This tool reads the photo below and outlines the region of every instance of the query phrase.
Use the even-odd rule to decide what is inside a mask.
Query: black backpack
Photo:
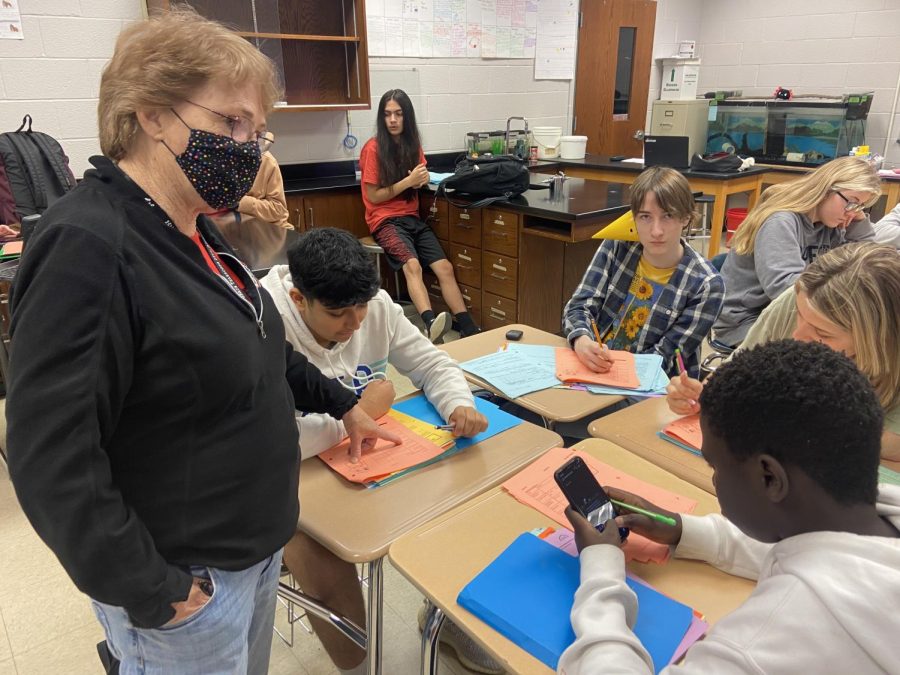
[[[25,216],[43,213],[49,205],[75,186],[75,179],[61,146],[55,139],[48,135],[32,131],[32,117],[26,114],[20,127],[14,132],[0,133],[0,223],[11,224],[20,222]]]
[[[529,189],[530,175],[526,162],[516,157],[506,155],[502,156],[479,158],[475,159],[466,157],[457,163],[454,174],[446,178],[438,185],[437,192],[438,197],[443,196],[452,204],[462,207],[479,208],[517,196]],[[447,195],[449,190],[454,197],[463,195],[477,200],[471,203],[456,201]]]

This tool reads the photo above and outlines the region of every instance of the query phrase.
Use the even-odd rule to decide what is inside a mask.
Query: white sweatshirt
[[[474,399],[461,369],[448,355],[435,347],[405,316],[402,310],[383,289],[368,303],[368,313],[359,330],[346,342],[335,344],[330,350],[318,344],[290,298],[289,292],[293,285],[288,266],[280,265],[272,268],[260,282],[272,296],[284,323],[287,340],[327,376],[337,379],[360,395],[368,383],[367,376],[377,372],[385,373],[388,362],[421,389],[445,420],[459,406],[474,407]],[[339,442],[345,435],[343,424],[326,414],[302,414],[297,412],[302,459],[315,456]]]
[[[663,669],[666,675],[755,673],[768,675],[900,673],[900,539],[822,531],[794,536],[772,545],[752,540],[721,515],[683,516],[683,535],[675,556],[703,560],[728,573],[759,581],[755,590],[745,602],[713,627],[709,634],[689,650],[682,664]],[[571,617],[577,640],[561,655],[559,674],[653,673],[649,656],[631,630],[636,618],[637,603],[634,593],[625,585],[624,556],[619,548],[597,544],[581,552],[581,585],[577,591]],[[900,486],[879,485],[878,513],[900,529]]]

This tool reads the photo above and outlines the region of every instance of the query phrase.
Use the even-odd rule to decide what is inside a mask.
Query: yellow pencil
[[[596,339],[597,343],[602,345],[602,341],[599,332],[598,327],[592,315],[590,319],[591,326]]]

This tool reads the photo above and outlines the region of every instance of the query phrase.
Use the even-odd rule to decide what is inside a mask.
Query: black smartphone
[[[589,521],[598,531],[603,531],[605,523],[617,516],[618,512],[584,461],[580,457],[575,457],[554,472],[556,482],[572,507]],[[629,533],[628,528],[619,528],[620,537],[625,540]]]
[[[516,341],[520,340],[523,336],[523,331],[514,329],[506,332],[505,336],[507,340]]]
[[[615,155],[610,157],[610,161],[615,162],[622,161],[626,158],[625,155]]]

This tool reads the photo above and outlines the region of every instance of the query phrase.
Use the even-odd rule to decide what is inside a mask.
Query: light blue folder
[[[460,450],[487,439],[506,430],[521,424],[523,420],[503,411],[497,406],[489,401],[475,397],[476,409],[488,419],[488,429],[472,438],[460,438],[456,440],[456,448]],[[393,406],[394,409],[431,424],[438,425],[446,424],[439,413],[423,394],[398,403]]]
[[[524,533],[460,592],[457,602],[506,637],[555,670],[562,652],[576,639],[569,619],[580,577],[580,564],[578,559],[529,533]],[[637,594],[639,610],[634,632],[652,657],[655,673],[667,666],[689,627],[694,613],[691,608],[627,578],[626,583]]]

